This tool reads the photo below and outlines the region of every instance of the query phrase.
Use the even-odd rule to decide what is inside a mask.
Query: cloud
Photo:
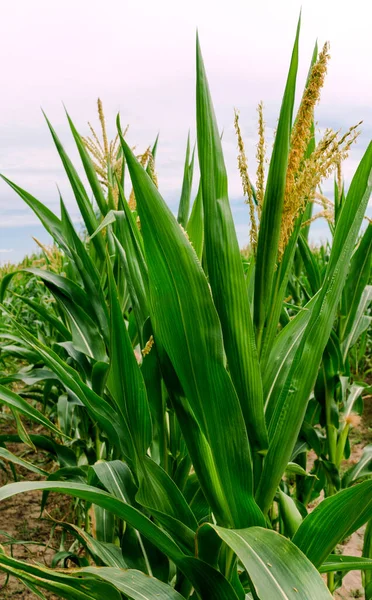
[[[15,251],[12,249],[0,249],[0,253],[11,253]]]
[[[66,0],[62,3],[52,3],[48,0],[19,0],[3,4],[2,19],[6,24],[0,40],[0,53],[8,58],[2,66],[2,75],[7,84],[2,91],[0,118],[0,165],[3,173],[59,214],[57,183],[74,221],[79,220],[77,207],[40,108],[44,108],[64,146],[82,176],[80,162],[62,106],[64,101],[78,130],[84,135],[88,133],[87,120],[97,127],[96,97],[103,98],[110,139],[115,135],[115,116],[120,111],[123,123],[130,123],[128,140],[141,151],[148,147],[160,131],[157,164],[160,190],[175,213],[180,198],[187,133],[191,127],[191,138],[195,142],[195,31],[198,27],[219,128],[224,131],[223,144],[229,180],[229,191],[240,243],[247,242],[247,228],[240,221],[247,220],[236,162],[236,142],[233,125],[233,106],[239,107],[250,172],[254,179],[256,169],[257,117],[255,108],[260,100],[264,100],[268,148],[271,149],[285,83],[299,9],[298,0],[263,0],[258,3],[230,0],[227,11],[225,2],[189,0],[185,11],[173,0],[143,0],[139,3],[120,0],[107,0],[103,12],[101,0]],[[363,134],[345,166],[345,178],[349,183],[368,141],[372,127],[372,89],[368,76],[372,39],[369,32],[372,13],[371,0],[359,0],[358,7],[346,0],[314,0],[303,5],[298,100],[305,81],[315,39],[331,41],[332,58],[321,103],[315,115],[320,127],[346,128],[364,118]],[[34,232],[38,222],[31,211],[4,183],[0,182],[0,226],[3,245],[13,244],[16,252],[24,251],[22,239],[25,226]],[[357,12],[363,15],[356,28],[349,25],[357,19]],[[323,190],[332,194],[331,182]],[[67,31],[69,44],[65,44]]]

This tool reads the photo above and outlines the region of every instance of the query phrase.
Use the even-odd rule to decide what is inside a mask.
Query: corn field
[[[371,264],[372,226],[365,216],[372,188],[372,143],[368,146],[349,185],[344,184],[341,167],[358,135],[359,125],[342,134],[329,129],[319,138],[313,116],[326,74],[329,49],[315,47],[299,106],[295,108],[300,23],[295,40],[271,153],[266,146],[263,107],[260,103],[256,167],[248,164],[237,110],[235,116],[239,173],[250,219],[250,245],[240,251],[229,202],[227,172],[199,41],[196,52],[196,151],[188,139],[177,218],[163,200],[156,172],[157,139],[140,155],[127,142],[128,134],[117,117],[117,138],[108,141],[101,101],[98,105],[102,136],[92,129],[90,137],[81,136],[67,113],[68,120],[89,188],[85,187],[48,119],[48,126],[84,223],[84,232],[75,227],[61,196],[59,217],[27,191],[2,176],[39,219],[54,243],[19,266],[2,267],[0,289],[0,414],[14,425],[14,433],[0,431],[0,464],[10,481],[0,488],[0,503],[18,494],[40,490],[41,512],[47,514],[50,491],[70,498],[70,517],[50,524],[61,532],[59,548],[50,565],[13,557],[13,541],[0,547],[0,571],[19,579],[37,598],[49,594],[70,600],[182,600],[321,600],[334,597],[348,571],[361,571],[365,598],[372,598],[372,446],[367,444],[358,463],[344,469],[351,452],[350,435],[358,428],[368,387],[371,343]],[[315,218],[327,219],[332,242],[316,251],[309,243],[309,227]],[[340,554],[338,545],[365,525],[363,557]],[[18,446],[49,456],[43,468],[14,449]],[[323,195],[322,181],[334,177],[334,197]],[[20,466],[34,475],[30,480],[18,474]],[[198,161],[201,180],[195,182],[194,167]]]

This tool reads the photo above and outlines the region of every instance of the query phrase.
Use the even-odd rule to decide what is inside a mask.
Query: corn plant
[[[82,470],[72,465],[41,481],[9,483],[0,490],[1,499],[32,490],[52,491],[80,499],[87,513],[95,516],[91,524],[62,524],[86,550],[87,561],[69,549],[80,568],[59,571],[25,563],[0,553],[0,568],[20,578],[33,589],[44,588],[66,598],[194,598],[220,600],[288,598],[319,600],[332,597],[320,574],[372,568],[372,559],[333,555],[335,546],[372,517],[372,481],[362,481],[327,498],[310,514],[302,515],[288,491],[287,474],[305,471],[292,462],[298,454],[299,436],[348,277],[349,267],[371,191],[372,144],[366,149],[340,209],[329,260],[320,286],[291,320],[280,325],[287,287],[309,194],[309,181],[301,188],[305,153],[319,157],[316,147],[309,151],[313,106],[293,118],[298,60],[298,26],[264,193],[258,186],[260,220],[253,262],[245,275],[229,203],[227,173],[200,47],[197,41],[197,145],[200,174],[199,190],[189,217],[193,158],[188,144],[178,221],[165,203],[158,188],[154,167],[155,144],[145,161],[138,161],[129,147],[118,118],[119,150],[104,140],[102,152],[81,137],[69,117],[69,122],[95,202],[98,213],[50,123],[50,128],[91,241],[86,245],[75,231],[62,198],[60,218],[17,185],[6,180],[38,216],[70,263],[67,277],[46,270],[37,274],[56,299],[67,334],[64,342],[47,346],[5,309],[22,344],[36,354],[42,366],[55,375],[70,402],[75,403],[94,432],[95,451]],[[0,394],[2,403],[44,425],[58,446],[68,446],[71,437],[36,407],[2,384]],[[312,66],[319,80],[324,70],[324,52]],[[132,190],[128,200],[124,192],[128,172]],[[310,75],[304,98],[314,93]],[[306,131],[304,142],[298,135],[300,127]],[[10,278],[1,285],[3,298]],[[279,534],[278,519],[284,525]]]
[[[333,330],[324,352],[313,396],[309,403],[303,427],[302,436],[316,452],[318,457],[313,470],[318,478],[317,482],[308,479],[304,485],[297,485],[298,498],[306,503],[314,499],[326,483],[326,492],[331,495],[341,484],[340,470],[342,459],[350,456],[350,446],[348,436],[350,429],[358,424],[363,406],[361,395],[367,385],[353,374],[353,366],[350,362],[351,352],[361,337],[366,338],[370,322],[368,310],[372,297],[372,287],[368,285],[371,269],[372,225],[368,224],[364,232],[360,237],[351,258],[349,273],[342,293]],[[289,282],[289,289],[296,304],[305,305],[321,288],[329,257],[329,248],[323,248],[317,253],[311,252],[306,237],[306,231],[298,238],[298,254],[295,258],[295,266]],[[339,178],[335,183],[335,204],[331,203],[323,194],[318,194],[321,203],[327,207],[332,235],[334,235],[340,213],[340,208],[345,200],[342,182]],[[321,436],[319,430],[311,430],[315,424],[320,424],[325,429],[325,439]],[[289,315],[293,310],[293,305],[287,304],[285,311],[285,319],[289,319]],[[306,467],[306,453],[295,459]],[[345,480],[350,484],[353,480],[348,476]]]

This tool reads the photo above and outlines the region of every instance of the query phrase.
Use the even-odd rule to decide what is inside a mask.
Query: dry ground
[[[46,517],[40,519],[40,508],[41,492],[29,492],[21,494],[0,502],[0,542],[5,548],[7,553],[11,553],[14,558],[35,562],[50,567],[52,557],[59,548],[60,535],[58,531],[52,536],[52,522]],[[7,600],[13,598],[21,600],[36,600],[35,594],[27,589],[22,583],[12,577],[8,581],[5,575],[0,571],[0,600]],[[54,470],[55,465],[48,461],[48,455],[42,452],[29,453],[29,448],[23,444],[7,444],[8,449],[14,453],[22,456],[27,452],[27,460],[36,464],[46,470]],[[58,520],[65,520],[70,510],[70,499],[58,494],[50,494],[46,512]],[[21,467],[16,466],[18,480],[36,480],[41,478]],[[1,469],[0,474],[0,486],[13,481],[11,474],[7,476]],[[6,425],[0,420],[0,433],[16,433]],[[58,600],[56,596],[46,590],[44,594],[48,600]],[[12,544],[12,540],[22,540],[28,544]],[[44,433],[38,430],[33,433]]]

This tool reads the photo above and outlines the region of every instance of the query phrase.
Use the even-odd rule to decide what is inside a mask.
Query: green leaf
[[[303,467],[298,464],[293,462],[289,462],[286,469],[286,473],[298,475],[307,476],[313,477],[314,475],[311,474],[306,471]]]
[[[341,339],[344,340],[351,332],[357,313],[361,298],[370,277],[372,261],[372,224],[369,224],[357,248],[354,253],[351,261],[349,274],[345,285],[344,294],[345,300],[342,307],[344,318],[342,322],[342,335]]]
[[[88,232],[91,236],[96,229],[98,225],[97,219],[91,203],[83,185],[75,169],[65,151],[55,131],[44,113],[44,115],[53,139],[74,193],[74,195]],[[103,240],[101,236],[96,236],[94,239],[93,244],[97,252],[98,257],[103,261],[105,257],[105,253]]]
[[[107,358],[105,345],[98,328],[96,322],[92,320],[88,314],[74,301],[58,293],[54,294],[55,289],[49,285],[51,291],[57,298],[67,316],[71,328],[73,344],[78,351],[95,360],[104,362]]]
[[[254,314],[254,321],[256,328],[258,346],[260,350],[264,332],[264,324],[268,313],[280,237],[281,222],[284,199],[292,122],[298,63],[298,51],[300,27],[299,19],[286,86],[284,93],[270,164],[262,210],[258,240],[255,275]]]
[[[143,243],[138,231],[138,228],[124,196],[124,192],[120,183],[118,181],[119,198],[124,211],[110,211],[103,220],[94,235],[99,231],[110,225],[116,221],[118,225],[116,235],[113,232],[113,238],[119,260],[122,265],[132,303],[141,342],[144,323],[149,314],[147,305],[148,291],[148,281],[147,266],[144,259],[143,250]]]
[[[179,566],[181,570],[190,580],[201,598],[204,600],[238,600],[238,596],[232,586],[222,574],[207,563],[192,557],[185,557]]]
[[[0,175],[5,182],[20,196],[33,211],[40,220],[46,230],[53,238],[57,244],[63,248],[65,247],[65,241],[62,232],[62,225],[59,218],[43,204],[30,194],[2,175]],[[11,276],[12,272],[8,275]],[[1,302],[3,301],[1,296]]]
[[[346,572],[354,570],[372,570],[372,559],[368,558],[363,558],[351,556],[343,555],[337,555],[331,554],[326,560],[319,568],[320,573],[326,573],[335,571],[339,571]]]
[[[119,192],[119,197],[123,205],[125,218],[120,218],[116,212],[119,223],[118,234],[120,234],[121,244],[114,234],[114,240],[121,260],[124,267],[125,275],[127,279],[129,292],[132,300],[141,342],[146,344],[147,340],[142,340],[143,329],[145,321],[149,317],[148,298],[148,271],[144,256],[143,241],[132,213],[125,199],[123,190],[120,184],[118,184]]]
[[[0,402],[13,409],[30,419],[59,435],[63,436],[64,434],[39,411],[28,402],[21,397],[4,386],[0,384]]]
[[[96,265],[89,253],[87,248],[75,230],[69,214],[61,196],[60,200],[62,224],[68,245],[68,254],[79,272],[86,294],[88,295],[92,312],[88,313],[96,322],[99,326],[101,334],[108,344],[108,312],[98,270]]]
[[[44,322],[48,322],[56,331],[60,333],[64,340],[71,340],[71,334],[60,319],[53,315],[51,311],[46,308],[39,302],[37,302],[25,296],[22,296],[13,292],[14,296],[18,298],[38,314],[42,318]]]
[[[100,183],[99,182],[94,166],[82,140],[66,110],[66,113],[70,127],[72,133],[83,164],[84,169],[91,188],[100,211],[103,216],[105,216],[108,209],[106,200]]]
[[[127,464],[118,460],[106,461],[98,462],[92,467],[103,485],[112,495],[130,504],[135,503],[135,496],[138,490],[138,489],[134,482],[132,474]]]
[[[23,581],[31,587],[35,586],[44,588],[67,600],[100,600],[104,598],[108,600],[120,600],[121,596],[116,589],[106,582],[100,581],[93,577],[87,577],[83,579],[78,579],[71,576],[56,572],[55,570],[38,567],[26,562],[14,559],[0,552],[0,569],[11,575],[16,577]]]
[[[116,531],[115,524],[115,516],[110,512],[98,506],[94,505],[93,504],[93,508],[95,517],[95,527],[94,534],[97,540],[103,543],[106,543],[112,547],[116,549],[115,552],[119,550],[118,554],[122,555],[122,550],[113,544],[115,537]],[[110,565],[110,563],[105,563],[109,566],[117,566],[115,565]]]
[[[342,482],[343,487],[347,487],[352,484],[365,478],[372,476],[372,444],[368,444],[368,445],[364,447],[362,455],[359,461],[344,474]]]
[[[0,447],[0,457],[14,464],[16,464],[30,471],[42,476],[47,476],[49,473],[39,468],[35,465],[15,455],[6,449],[7,448]]]
[[[22,421],[20,413],[16,410],[15,409],[11,409],[12,414],[16,424],[17,432],[23,443],[27,445],[35,451],[35,447],[32,442],[29,434],[23,422]]]
[[[372,300],[372,285],[367,285],[363,291],[352,322],[350,326],[349,332],[342,345],[342,350],[343,358],[345,361],[349,350],[356,343],[359,337],[369,326],[371,322],[371,317],[365,315],[369,305]]]
[[[35,490],[43,490],[54,491],[68,494],[78,498],[84,499],[110,511],[118,517],[129,523],[171,559],[190,580],[204,600],[238,600],[233,588],[220,572],[215,570],[206,563],[190,556],[184,555],[178,546],[163,530],[158,527],[144,515],[133,507],[103,491],[88,485],[68,482],[23,482],[19,483],[6,485],[0,488],[0,501],[19,493]]]
[[[197,40],[197,132],[204,215],[205,254],[207,263],[207,268],[215,305],[221,322],[225,349],[231,377],[238,395],[250,442],[258,451],[267,448],[268,442],[264,414],[262,385],[254,332],[242,262],[234,224],[228,197],[227,178],[221,143],[200,48]]]
[[[289,461],[304,419],[308,400],[315,383],[321,359],[331,333],[336,312],[340,301],[348,270],[350,260],[372,189],[372,144],[371,142],[354,176],[337,224],[331,253],[323,285],[312,308],[310,318],[294,356],[286,380],[275,407],[269,428],[269,448],[265,460],[259,487],[256,496],[261,509],[266,513],[269,509],[284,471]]]
[[[17,321],[13,320],[13,325],[21,334],[30,346],[36,350],[43,359],[45,363],[58,377],[65,387],[71,391],[87,408],[91,416],[98,420],[103,430],[107,433],[109,440],[123,451],[125,447],[125,437],[124,435],[125,423],[107,401],[99,396],[87,385],[82,381],[76,371],[66,363],[53,351],[44,345],[21,325]]]
[[[266,420],[270,423],[278,398],[285,384],[292,362],[294,356],[300,344],[302,337],[310,319],[311,313],[311,308],[314,303],[314,297],[282,330],[276,337],[269,356],[263,376]]]
[[[316,567],[320,567],[337,544],[360,527],[372,517],[372,481],[367,481],[346,490],[341,491],[334,496],[325,499],[306,517],[294,536],[293,541]]]
[[[91,303],[89,298],[85,291],[76,283],[72,280],[68,278],[50,271],[45,270],[33,267],[29,267],[26,269],[22,269],[21,272],[29,273],[38,277],[48,286],[60,297],[64,296],[72,302],[74,302],[80,306],[88,315],[91,311]]]
[[[143,459],[150,444],[152,436],[151,420],[145,384],[131,344],[120,306],[116,286],[109,261],[107,261],[107,268],[108,274],[111,330],[110,335],[111,342],[110,353],[110,370],[107,385],[115,401],[117,408],[126,424],[127,433],[130,437],[127,441],[127,453],[135,464]]]
[[[223,344],[220,325],[204,273],[194,251],[174,217],[151,180],[137,161],[123,139],[122,144],[130,173],[140,216],[149,273],[151,308],[151,320],[155,335],[155,344],[166,352],[185,391],[190,407],[188,416],[199,424],[200,430],[190,429],[190,420],[183,430],[189,427],[189,436],[197,435],[197,440],[189,450],[204,491],[218,519],[225,524],[241,523],[248,524],[263,522],[252,495],[253,490],[252,469],[248,441],[240,406],[230,378],[224,366]]]
[[[129,598],[136,600],[182,600],[182,596],[170,586],[152,577],[150,577],[139,571],[131,569],[125,570],[114,568],[106,568],[88,567],[75,572],[78,575],[83,574],[91,574],[110,583]]]
[[[95,487],[83,484],[72,482],[48,481],[41,482],[22,482],[3,486],[0,490],[0,501],[19,493],[35,490],[43,490],[59,492],[83,499],[95,504],[109,511],[130,524],[154,544],[162,551],[176,562],[184,555],[174,541],[162,530],[153,523],[143,514],[140,511],[119,499]]]
[[[152,460],[147,457],[142,466],[142,476],[139,491],[136,497],[137,502],[144,506],[153,517],[168,531],[181,547],[185,547],[191,554],[194,550],[195,540],[195,532],[198,526],[196,519],[192,512],[183,495],[174,482],[164,470]]]
[[[198,190],[187,226],[187,232],[191,243],[200,261],[202,260],[204,244],[204,214],[201,181],[199,184]]]
[[[120,569],[126,569],[127,567],[121,551],[121,548],[111,543],[106,543],[98,540],[84,530],[75,525],[61,521],[56,522],[64,529],[72,534],[89,552],[95,561],[99,560],[103,562],[104,565]]]
[[[274,273],[272,291],[270,302],[270,309],[267,315],[264,330],[264,336],[263,343],[260,354],[260,360],[261,370],[264,374],[268,366],[267,359],[276,335],[281,311],[283,306],[284,299],[288,288],[288,283],[294,264],[294,273],[297,277],[301,269],[301,263],[299,255],[293,264],[296,257],[297,243],[301,244],[300,235],[303,221],[311,218],[313,203],[309,201],[304,211],[297,217],[294,228],[279,265]],[[307,160],[315,149],[315,135],[314,124],[312,121],[309,141],[303,158]],[[309,83],[311,70],[317,59],[318,53],[317,42],[314,48],[305,89],[303,94],[305,94]],[[309,226],[303,229],[305,241],[307,238]],[[318,287],[313,293],[317,291]]]
[[[255,600],[263,599],[288,600],[324,600],[332,597],[321,577],[312,564],[292,542],[274,531],[256,527],[240,530],[228,530],[217,526],[213,526],[220,538],[236,553],[246,570],[252,586],[251,592]]]
[[[74,452],[69,448],[57,443],[52,439],[42,435],[36,435],[32,434],[29,436],[32,443],[35,447],[52,454],[55,458],[56,462],[59,462],[60,466],[69,466],[71,467],[76,466],[76,458]],[[0,444],[9,443],[21,443],[23,440],[18,435],[10,434],[0,435]]]
[[[372,522],[371,518],[368,522],[364,535],[362,556],[368,559],[371,559],[372,553]],[[365,592],[366,600],[370,600],[372,595],[372,584],[371,586],[372,578],[372,574],[370,570],[364,570],[362,575]]]
[[[189,215],[189,210],[191,193],[193,176],[194,160],[194,150],[192,154],[191,163],[190,160],[190,133],[188,136],[186,154],[184,168],[184,172],[181,196],[178,213],[178,222],[185,228],[188,221]]]
[[[298,238],[298,245],[310,286],[313,295],[315,295],[321,286],[321,275],[319,267],[313,252],[312,252],[306,239],[304,235],[300,234]]]
[[[20,370],[19,372],[10,374],[0,379],[0,383],[4,384],[9,383],[15,381],[21,381],[27,385],[33,385],[41,381],[52,380],[58,381],[58,379],[55,374],[51,371],[47,369],[36,367],[38,368],[31,368],[31,370],[28,366],[25,370]]]
[[[280,510],[280,514],[283,520],[285,527],[285,532],[291,539],[295,533],[303,520],[301,515],[293,499],[288,495],[283,492],[279,489],[278,492],[278,502]]]

